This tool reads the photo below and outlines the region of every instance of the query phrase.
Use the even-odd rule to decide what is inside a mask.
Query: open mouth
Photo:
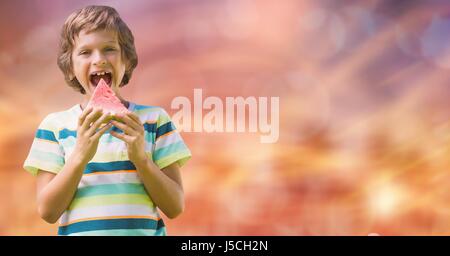
[[[100,80],[102,79],[106,82],[109,87],[111,87],[112,79],[112,74],[111,72],[103,71],[101,72],[94,72],[90,74],[89,78],[90,82],[93,87],[96,87]]]

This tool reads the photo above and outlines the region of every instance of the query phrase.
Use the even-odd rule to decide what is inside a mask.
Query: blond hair
[[[75,37],[83,30],[87,33],[99,30],[111,30],[116,31],[118,38],[118,42],[120,46],[122,58],[125,60],[126,66],[125,73],[119,86],[121,87],[128,84],[134,69],[137,65],[138,61],[134,43],[134,37],[127,25],[123,22],[118,13],[114,8],[106,6],[96,6],[92,5],[83,8],[72,13],[66,20],[62,28],[60,39],[59,50],[57,59],[57,63],[64,75],[67,84],[83,94],[85,94],[85,91],[77,79],[70,74],[73,74],[72,59],[72,53],[75,43]]]

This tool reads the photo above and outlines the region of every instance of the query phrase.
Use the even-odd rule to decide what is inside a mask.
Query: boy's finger
[[[125,123],[129,126],[131,126],[135,131],[139,131],[141,128],[142,124],[139,122],[141,121],[137,122],[132,118],[128,115],[124,115],[122,114],[118,116],[121,117],[124,122]]]
[[[129,142],[130,136],[127,135],[123,133],[119,133],[112,131],[110,131],[110,134],[115,137],[127,143]]]
[[[136,113],[130,111],[126,114],[137,122],[137,123],[142,124],[141,121]]]
[[[91,124],[92,123],[101,116],[102,112],[102,109],[93,109],[93,110],[85,119],[82,125],[83,129],[84,129],[88,130]]]
[[[112,127],[112,125],[113,124],[109,123],[103,127],[95,133],[95,134],[91,137],[95,140],[99,139],[108,129]]]
[[[143,125],[141,121],[137,115],[133,112],[129,112],[129,114],[127,116],[129,119],[133,121],[133,126],[135,130],[139,131],[143,130]]]
[[[114,121],[112,121],[112,124],[123,131],[125,133],[129,135],[132,135],[136,133],[137,132],[132,129],[127,125],[120,122]]]
[[[114,120],[118,121],[119,122],[125,123],[124,116],[124,115],[120,113],[116,113],[114,116]]]
[[[108,113],[103,113],[101,117],[96,120],[89,129],[89,134],[91,135],[95,133],[95,132],[105,120],[109,117],[109,113],[107,112]]]
[[[88,114],[92,112],[92,107],[90,106],[86,108],[79,117],[78,121],[78,125],[81,126],[83,123]]]

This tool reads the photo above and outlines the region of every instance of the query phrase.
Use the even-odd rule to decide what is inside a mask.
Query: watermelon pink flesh
[[[104,113],[108,112],[112,114],[121,113],[129,111],[125,107],[117,97],[114,92],[107,84],[103,79],[101,79],[95,89],[88,104],[88,107],[91,106],[95,108],[102,108]]]

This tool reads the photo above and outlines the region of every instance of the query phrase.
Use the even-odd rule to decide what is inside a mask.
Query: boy
[[[64,74],[66,82],[75,89],[85,95],[85,101],[65,111],[49,114],[41,123],[38,129],[29,154],[24,164],[24,169],[37,176],[37,202],[39,215],[49,223],[54,223],[59,219],[58,235],[166,235],[165,226],[157,210],[157,206],[168,218],[175,218],[184,210],[184,198],[182,182],[179,169],[192,155],[166,113],[162,108],[138,105],[127,101],[120,96],[120,88],[128,83],[137,62],[133,35],[114,8],[103,6],[88,6],[71,14],[63,25],[60,42],[60,51],[58,55],[58,65]],[[100,78],[104,79],[129,111],[125,114],[117,114],[116,119],[102,126],[108,115],[99,109],[85,108]]]

